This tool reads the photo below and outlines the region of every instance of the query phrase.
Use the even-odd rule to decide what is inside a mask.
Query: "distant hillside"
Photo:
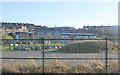
[[[60,52],[71,53],[94,53],[105,52],[106,46],[105,41],[79,41],[75,43],[72,43],[63,47],[62,48],[57,50],[56,52]],[[116,47],[112,42],[108,41],[108,48],[109,52],[115,51],[118,49]]]

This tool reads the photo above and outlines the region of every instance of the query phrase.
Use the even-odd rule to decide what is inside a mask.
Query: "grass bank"
[[[96,53],[105,52],[106,48],[106,43],[104,39],[103,41],[101,40],[102,41],[97,40],[94,40],[90,41],[77,41],[62,47],[63,48],[56,50],[58,51],[53,51],[56,52],[69,53]],[[108,46],[107,44],[108,48],[108,51],[111,53],[115,53],[119,50],[118,49],[117,43],[114,43],[109,41],[107,42]]]

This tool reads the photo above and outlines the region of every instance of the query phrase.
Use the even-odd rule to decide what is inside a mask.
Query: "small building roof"
[[[92,36],[96,36],[98,34],[94,34],[86,33],[62,33],[62,35],[79,35],[77,36],[82,35],[80,36],[85,35],[88,36],[86,35]]]

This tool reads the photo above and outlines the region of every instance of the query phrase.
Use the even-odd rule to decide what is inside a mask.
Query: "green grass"
[[[96,53],[105,52],[106,46],[105,40],[102,41],[101,39],[101,41],[97,40],[96,41],[94,40],[91,41],[77,41],[67,45],[65,45],[61,43],[57,43],[45,44],[44,46],[46,47],[53,46],[51,47],[60,46],[64,46],[62,48],[51,52],[55,52],[70,53]],[[109,52],[114,53],[118,52],[117,45],[115,42],[108,41],[108,48]],[[18,44],[19,47],[32,47],[33,48],[37,47],[41,47],[42,49],[43,45],[43,44]],[[15,51],[13,50],[14,48],[14,47],[8,44],[4,44],[3,46],[2,44],[2,51]]]
[[[65,46],[60,49],[58,49],[57,51],[53,51],[56,52],[69,53],[96,53],[105,52],[106,50],[106,45],[105,41],[96,41],[92,40],[94,41],[85,41],[75,42]],[[109,52],[117,52],[118,48],[117,50],[117,47],[115,47],[114,43],[113,43],[109,41],[108,42],[108,48]]]
[[[10,44],[5,44],[1,45],[2,47],[2,51],[14,51],[14,47],[18,47],[16,46],[22,47],[30,47],[34,48],[37,47],[41,47],[42,49],[43,45],[44,44],[17,44],[17,46],[12,45]],[[54,43],[56,44],[52,43],[50,44],[46,44],[44,45],[45,47],[50,46],[63,46],[63,44],[59,43]]]
[[[11,36],[7,35],[3,35],[2,38],[3,39],[15,39]]]

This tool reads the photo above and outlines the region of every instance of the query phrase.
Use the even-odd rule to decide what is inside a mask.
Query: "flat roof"
[[[94,34],[86,33],[62,33],[62,35],[89,35],[94,36],[92,35],[96,36],[98,34]]]

